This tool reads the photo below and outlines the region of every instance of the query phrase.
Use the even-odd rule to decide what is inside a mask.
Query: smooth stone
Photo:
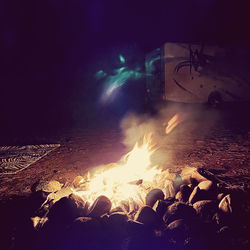
[[[168,206],[169,206],[174,203],[170,201],[166,201],[158,200],[155,204],[153,208],[159,216],[161,219],[167,210]]]
[[[85,203],[80,197],[73,194],[69,195],[71,196],[61,198],[61,199],[54,204],[53,205],[50,209],[48,215],[48,217],[49,221],[59,223],[68,223],[73,220],[77,217],[84,216],[86,215],[85,204]]]
[[[224,212],[225,213],[230,213],[230,215],[233,211],[232,202],[232,198],[230,194],[227,195],[220,201],[219,206],[220,211]]]
[[[111,214],[108,218],[108,221],[111,226],[117,228],[124,227],[126,224],[128,220],[128,216],[124,213],[115,213]]]
[[[105,196],[99,196],[94,202],[91,207],[90,207],[88,216],[93,217],[99,217],[109,212],[111,208],[112,205],[110,200]]]
[[[73,181],[72,184],[74,188],[79,188],[81,185],[84,179],[82,176],[76,176]]]
[[[198,187],[200,186],[196,186],[192,192],[189,198],[188,202],[191,204],[193,204],[198,201],[203,200],[207,200],[213,198],[213,195],[209,192],[205,190],[202,190]]]
[[[202,219],[206,221],[211,221],[213,217],[213,215],[217,212],[218,208],[217,203],[216,201],[208,200],[204,200],[196,202],[193,205],[193,207],[196,211],[197,215]]]
[[[162,190],[160,189],[152,189],[151,191],[147,193],[145,200],[146,205],[151,206],[149,207],[153,207],[157,200],[163,200],[164,198],[164,194]]]
[[[162,221],[159,216],[152,208],[148,206],[143,206],[145,207],[140,208],[136,215],[135,216],[135,220],[142,223],[147,226],[154,228],[160,228],[162,224]]]
[[[185,202],[187,202],[192,191],[192,190],[188,185],[184,184],[180,186],[180,192],[179,190],[175,197],[178,201]]]
[[[178,242],[179,245],[184,245],[186,239],[192,234],[191,231],[190,222],[183,219],[177,219],[179,220],[175,220],[168,225],[166,231],[166,237],[172,241],[177,242]]]
[[[145,225],[143,223],[136,221],[132,220],[128,220],[126,226],[127,231],[129,235],[134,235],[139,233],[143,231],[144,229],[145,231]]]
[[[219,201],[223,200],[221,199],[224,198],[225,194],[223,193],[219,193],[217,196],[217,200]]]
[[[190,219],[196,216],[196,212],[193,207],[189,205],[182,202],[175,202],[167,208],[167,210],[163,217],[163,221],[164,220],[166,224],[170,224],[173,221],[179,219]]]
[[[60,190],[63,184],[60,183],[60,182],[53,180],[51,181],[40,181],[37,186],[36,185],[35,191],[42,191],[48,193],[56,192]]]
[[[203,181],[209,180],[207,178],[202,175],[202,174],[197,171],[199,170],[196,170],[192,172],[191,177],[193,179],[194,179],[199,183]]]
[[[209,180],[205,180],[207,181],[203,181],[198,184],[198,187],[201,189],[199,190],[212,191],[216,188],[216,184]]]

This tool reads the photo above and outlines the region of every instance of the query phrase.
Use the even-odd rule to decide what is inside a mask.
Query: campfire
[[[246,198],[246,194],[242,189],[233,187],[218,178],[210,172],[202,168],[184,167],[177,173],[171,171],[153,163],[152,157],[159,147],[153,133],[147,133],[135,143],[134,147],[116,163],[112,163],[89,171],[85,176],[77,176],[72,183],[62,185],[56,181],[51,181],[37,187],[36,190],[47,197],[32,219],[33,225],[38,234],[38,241],[42,248],[53,242],[51,249],[58,249],[65,245],[67,249],[160,249],[164,246],[171,249],[208,249],[221,247],[225,244],[223,238],[236,228],[241,232],[247,232],[249,225],[238,218],[240,214],[249,219],[249,204]],[[184,120],[185,116],[176,113],[168,122],[163,124],[166,136]],[[233,240],[227,243],[227,247],[235,247],[235,249],[244,249],[249,242],[243,237],[237,235],[231,236]],[[239,198],[245,201],[238,204]],[[52,236],[55,232],[56,240]],[[80,247],[83,243],[84,247]]]

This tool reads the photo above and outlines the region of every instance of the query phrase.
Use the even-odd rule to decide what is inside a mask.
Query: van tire
[[[217,108],[221,106],[223,102],[222,97],[220,93],[216,91],[212,92],[211,92],[208,97],[208,102],[209,106],[214,107],[212,108]]]

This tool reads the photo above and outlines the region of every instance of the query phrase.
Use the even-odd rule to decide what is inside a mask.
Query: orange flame
[[[167,133],[165,134],[168,134],[176,127],[185,119],[184,115],[180,113],[175,114],[169,121],[168,121],[165,132]]]
[[[75,193],[79,195],[87,200],[91,203],[100,195],[104,195],[108,197],[112,202],[112,206],[118,206],[121,201],[126,200],[133,200],[137,203],[140,204],[144,202],[140,194],[140,185],[136,185],[135,183],[140,180],[152,182],[156,174],[160,173],[160,170],[156,169],[156,167],[151,167],[151,157],[154,151],[153,147],[151,143],[151,135],[144,137],[141,145],[137,142],[134,147],[119,163],[115,164],[112,168],[108,169],[104,169],[100,172],[96,173],[91,177],[89,176],[86,180],[86,186],[83,191],[75,190]]]

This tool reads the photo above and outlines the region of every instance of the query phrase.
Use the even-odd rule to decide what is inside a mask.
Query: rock
[[[147,226],[154,228],[160,228],[162,224],[162,221],[158,215],[152,208],[148,206],[144,206],[138,211],[135,217],[135,220],[142,223]]]
[[[108,224],[109,230],[113,231],[112,232],[112,235],[116,235],[116,237],[122,238],[126,236],[127,230],[126,232],[126,227],[128,219],[128,216],[124,213],[115,213],[111,215],[110,215],[108,219]]]
[[[53,205],[49,211],[48,216],[49,221],[52,222],[61,224],[65,224],[69,223],[79,216],[83,216],[86,215],[85,204],[85,203],[80,197],[73,194],[72,194],[68,197],[64,197],[62,198]]]
[[[196,211],[197,215],[203,220],[207,221],[211,221],[213,217],[213,216],[217,211],[218,210],[217,203],[216,201],[208,200],[204,200],[196,202],[193,205],[193,207]]]
[[[173,184],[175,192],[177,193],[179,191],[180,187],[183,183],[182,177],[178,174],[176,174],[175,177],[174,181],[173,179]]]
[[[116,207],[110,210],[110,214],[117,213],[126,213],[125,209],[121,208],[123,207],[117,206],[119,207]]]
[[[200,189],[201,190],[210,191],[214,191],[215,187],[216,189],[216,184],[209,180],[205,180],[207,181],[203,181],[198,184],[198,186]]]
[[[190,219],[196,216],[196,212],[193,207],[189,205],[182,202],[175,202],[175,203],[169,206],[168,207],[166,212],[163,217],[163,221],[164,220],[166,224],[170,224],[172,221],[180,219]]]
[[[72,184],[74,188],[80,188],[81,185],[84,180],[85,179],[81,176],[76,176],[73,181]]]
[[[190,177],[190,182],[189,186],[191,189],[192,190],[197,186],[198,186],[199,183],[194,179]]]
[[[189,201],[190,204],[192,204],[198,201],[203,200],[207,200],[213,198],[213,195],[209,192],[205,190],[202,190],[198,187],[200,186],[196,186],[192,192],[190,196],[188,201]]]
[[[179,201],[183,202],[187,202],[192,191],[190,187],[188,185],[184,184],[180,186],[180,191],[176,194],[175,198]]]
[[[232,247],[232,240],[234,236],[234,235],[231,228],[227,226],[224,226],[220,228],[217,233],[218,243],[218,247],[219,245],[220,249],[224,249],[224,248],[228,249],[232,249],[233,245]]]
[[[51,181],[40,181],[37,186],[36,185],[35,191],[40,191],[40,190],[44,192],[50,193],[59,191],[61,188],[63,184],[60,183],[60,182],[53,180]]]
[[[89,210],[89,212],[88,216],[93,217],[99,217],[110,211],[112,205],[110,200],[105,196],[99,196],[92,205]]]
[[[145,200],[146,205],[151,206],[149,207],[153,207],[156,201],[159,200],[163,200],[164,198],[164,194],[162,190],[160,189],[152,189],[151,191],[147,193]]]
[[[153,208],[159,216],[161,219],[167,210],[168,206],[169,206],[174,203],[170,201],[166,201],[158,200],[155,204]]]
[[[144,229],[145,231],[145,226],[144,224],[137,221],[132,220],[128,220],[126,226],[127,231],[129,235],[133,235],[138,234],[138,233],[143,231]]]
[[[223,200],[221,199],[226,195],[223,193],[219,193],[217,196],[217,200],[219,201]]]
[[[80,231],[84,230],[91,231],[95,232],[96,230],[100,229],[100,225],[101,225],[99,221],[95,218],[87,217],[79,217],[74,220],[72,228],[74,228]]]
[[[221,227],[231,224],[231,221],[229,216],[220,211],[219,211],[215,213],[212,218],[212,221],[216,224]]]
[[[198,170],[199,169],[195,170],[194,170],[191,175],[191,178],[195,180],[199,183],[203,181],[209,180],[201,174]]]
[[[102,233],[102,228],[100,223],[96,218],[84,217],[79,217],[74,220],[74,221],[69,228],[67,233],[65,237],[66,237],[66,241],[63,246],[62,245],[60,249],[81,249],[82,246],[85,249],[101,249],[102,243],[102,235],[105,233]]]
[[[179,219],[174,221],[169,224],[166,230],[166,236],[169,240],[174,242],[178,242],[178,245],[182,245],[183,246],[185,242],[190,236],[192,234],[191,231],[190,222],[187,221],[183,219]]]
[[[111,227],[119,229],[120,228],[124,228],[128,220],[128,216],[124,213],[114,213],[110,215],[108,219],[109,223]]]
[[[230,213],[230,215],[233,211],[232,202],[232,198],[230,194],[227,195],[223,198],[219,204],[219,207],[220,211],[221,211],[228,214]]]
[[[176,193],[175,190],[174,186],[173,181],[169,181],[169,179],[166,183],[166,198],[170,197],[174,197]]]

